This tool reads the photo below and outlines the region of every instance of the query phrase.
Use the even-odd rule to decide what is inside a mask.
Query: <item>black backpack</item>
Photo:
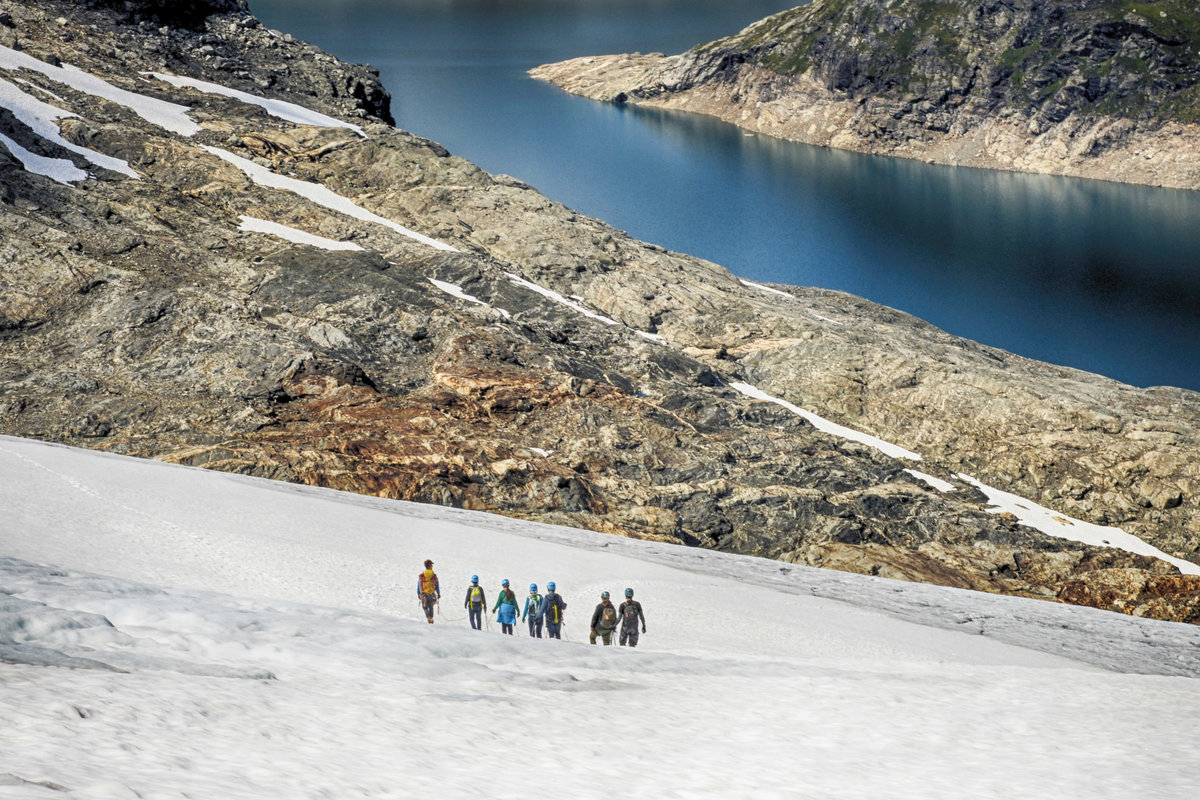
[[[558,593],[548,593],[544,598],[545,609],[544,616],[546,621],[550,623],[557,624],[562,621],[562,611],[567,606]]]

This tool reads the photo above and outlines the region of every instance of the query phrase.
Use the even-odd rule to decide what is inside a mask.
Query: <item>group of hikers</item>
[[[521,607],[508,579],[503,579],[497,601],[492,608],[504,634],[513,635],[519,613],[521,622],[527,622],[530,637],[541,638],[545,628],[547,638],[560,639],[567,604],[556,591],[556,584],[552,581],[547,584],[545,594],[539,593],[537,584],[529,584],[529,594]],[[614,632],[619,631],[618,641],[621,646],[636,647],[640,633],[646,633],[645,619],[641,604],[633,598],[633,588],[625,588],[625,598],[619,607],[613,605],[608,591],[601,592],[601,600],[592,614],[589,631],[590,644],[596,644],[598,639],[611,646]],[[418,599],[430,624],[434,622],[435,608],[440,608],[440,582],[433,568],[433,560],[426,560],[418,579]],[[479,575],[473,575],[466,591],[464,604],[472,629],[481,630],[483,626],[483,614],[487,604],[484,588],[479,585]]]

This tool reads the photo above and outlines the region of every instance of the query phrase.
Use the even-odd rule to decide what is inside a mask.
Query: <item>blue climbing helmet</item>
[[[601,595],[602,599],[606,599],[610,597],[610,595],[608,591],[603,591]]]
[[[478,583],[479,579],[478,575],[472,575],[471,579],[472,583]]]
[[[503,579],[502,582],[502,586],[509,586],[509,580],[507,579]]]
[[[537,584],[535,583],[531,583],[529,587],[530,591],[532,592],[536,592],[537,590]]]
[[[556,583],[552,581],[547,584],[547,589],[550,591],[555,591],[556,587]]]
[[[632,597],[634,593],[632,588],[626,588],[624,593],[626,597]]]

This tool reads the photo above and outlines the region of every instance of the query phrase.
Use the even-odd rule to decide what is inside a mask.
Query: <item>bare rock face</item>
[[[107,10],[133,21],[151,20],[166,24],[192,27],[202,23],[206,18],[215,14],[226,14],[238,12],[248,13],[247,0],[89,0],[83,4],[94,8]]]
[[[144,118],[130,102],[100,98],[52,69],[0,69],[0,79],[72,115],[56,120],[62,142],[0,110],[0,131],[26,152],[64,161],[88,176],[65,181],[40,172],[17,151],[0,146],[0,432],[355,492],[493,511],[537,520],[891,577],[1070,602],[1182,621],[1199,620],[1200,579],[1160,559],[1047,535],[994,508],[963,473],[1086,522],[1118,525],[1173,556],[1200,563],[1200,396],[1177,389],[1138,390],[1092,375],[1033,362],[947,335],[911,317],[837,292],[747,284],[718,266],[645,244],[548,200],[518,180],[494,175],[386,123],[386,96],[368,68],[347,65],[263,28],[240,9],[206,14],[191,30],[78,4],[0,2],[21,53],[72,66],[127,92],[180,105],[198,130],[182,134]],[[316,126],[282,119],[256,103],[147,76],[172,73],[307,107],[333,118]],[[848,435],[795,407],[914,451],[906,455]],[[122,159],[137,176],[90,161],[89,153]],[[796,406],[749,398],[747,384]]]
[[[738,34],[676,56],[626,55],[581,58],[541,67],[531,73],[574,93],[604,101],[637,103],[709,114],[758,132],[823,146],[958,165],[1077,176],[1191,189],[1200,188],[1200,10],[1188,3],[1150,3],[1139,7],[1114,0],[1018,0],[1011,2],[904,0],[819,0],[762,20]]]

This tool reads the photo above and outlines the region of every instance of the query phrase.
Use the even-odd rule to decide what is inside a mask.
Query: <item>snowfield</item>
[[[310,798],[509,797],[1004,798],[1196,798],[1200,789],[1192,738],[1200,726],[1200,629],[1085,609],[832,572],[518,521],[498,516],[382,500],[0,437],[0,798]],[[468,629],[461,602],[471,573],[478,573],[491,601],[502,577],[519,590],[554,579],[569,605],[564,641],[539,640]],[[636,650],[586,645],[586,623],[602,589],[617,593],[632,585],[645,607],[649,629]],[[414,595],[423,559],[433,558],[443,586],[441,615],[426,625]]]

